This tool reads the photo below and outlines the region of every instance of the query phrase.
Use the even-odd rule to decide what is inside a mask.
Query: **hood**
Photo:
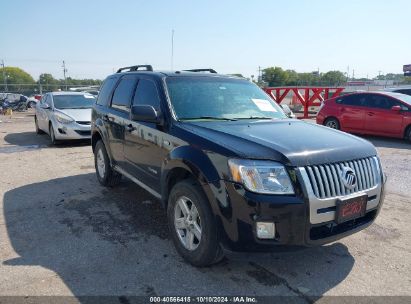
[[[90,122],[91,120],[91,108],[86,108],[88,109],[55,109],[58,111],[67,115],[71,117],[76,121],[85,121]]]
[[[279,161],[290,166],[304,166],[352,160],[377,155],[374,145],[365,140],[347,133],[314,124],[292,119],[279,120],[219,122],[209,121],[182,123],[181,127],[191,132],[223,146],[232,151],[239,157],[253,159],[265,159]]]

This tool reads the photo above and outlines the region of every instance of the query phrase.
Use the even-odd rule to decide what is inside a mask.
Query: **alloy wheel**
[[[178,198],[174,209],[174,225],[179,239],[185,248],[191,251],[195,250],[199,245],[201,240],[202,232],[201,221],[200,216],[196,207],[194,203],[186,196],[181,196],[183,197]]]
[[[104,178],[106,169],[105,168],[105,164],[103,152],[100,148],[96,156],[97,158],[97,169],[98,173],[101,178]]]

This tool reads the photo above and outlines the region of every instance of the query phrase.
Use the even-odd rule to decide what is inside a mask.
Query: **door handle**
[[[135,130],[136,129],[132,124],[128,124],[126,127],[126,130],[129,132],[131,132]]]
[[[368,112],[367,115],[370,116],[374,116],[375,113],[371,112]]]

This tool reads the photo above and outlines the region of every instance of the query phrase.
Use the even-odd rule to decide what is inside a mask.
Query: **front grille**
[[[89,121],[75,121],[79,124],[84,125],[89,125],[92,123]]]
[[[89,136],[91,135],[91,131],[87,131],[75,130],[75,132],[82,136]]]
[[[339,196],[343,196],[372,188],[377,185],[379,179],[378,174],[377,161],[375,157],[361,159],[352,161],[310,166],[305,167],[310,181],[311,186],[316,197],[322,199]],[[342,173],[343,167],[350,167],[355,173],[357,181],[354,189],[349,189],[343,184]]]

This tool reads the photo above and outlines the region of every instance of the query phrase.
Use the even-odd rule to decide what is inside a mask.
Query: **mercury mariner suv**
[[[190,263],[196,266],[205,266],[219,261],[227,251],[256,251],[275,250],[285,246],[311,246],[329,243],[365,228],[373,222],[381,209],[385,179],[377,153],[373,145],[362,139],[340,131],[287,117],[281,108],[260,88],[246,79],[218,74],[211,69],[166,72],[154,71],[150,65],[121,68],[105,80],[92,111],[92,148],[94,153],[97,178],[102,185],[111,187],[119,183],[121,177],[125,176],[160,200],[167,211],[167,219],[171,236],[178,252]]]

